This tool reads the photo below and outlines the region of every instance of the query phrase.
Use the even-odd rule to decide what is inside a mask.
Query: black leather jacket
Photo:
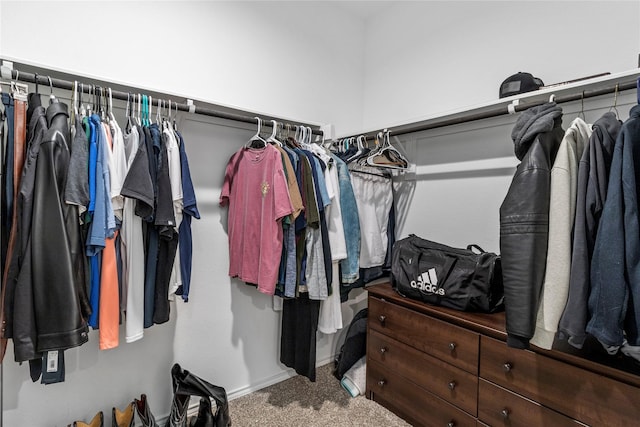
[[[516,156],[522,161],[518,166],[507,194],[500,208],[500,248],[502,261],[505,309],[506,313],[507,345],[517,348],[528,348],[530,339],[534,333],[539,300],[544,278],[547,252],[550,185],[550,172],[559,146],[564,135],[564,131],[561,127],[562,110],[554,103],[548,103],[543,105],[526,110],[517,121],[512,133]]]
[[[40,358],[40,352],[65,349],[80,345],[88,340],[88,329],[82,308],[86,299],[84,257],[77,207],[64,203],[64,193],[70,156],[67,105],[55,101],[46,110],[48,129],[37,146],[30,146],[21,184],[20,199],[23,211],[21,220],[29,222],[22,229],[21,237],[23,253],[16,287],[13,310],[13,334],[15,357],[17,362]]]

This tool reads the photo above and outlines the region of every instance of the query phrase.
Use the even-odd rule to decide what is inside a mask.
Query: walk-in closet
[[[514,147],[531,124],[551,109],[543,127],[556,126],[560,141],[571,126],[585,135],[574,169],[604,115],[622,127],[636,115],[640,97],[640,1],[22,1],[1,0],[0,5],[0,133],[2,137],[2,361],[0,365],[0,426],[153,425],[142,418],[152,412],[157,426],[190,425],[177,412],[195,420],[200,412],[224,405],[234,426],[257,425],[353,425],[632,425],[640,393],[636,329],[625,313],[633,312],[636,283],[630,276],[637,257],[603,242],[595,255],[606,274],[626,255],[613,291],[606,279],[591,282],[604,297],[626,295],[605,323],[620,326],[619,346],[583,324],[592,339],[555,337],[567,296],[550,318],[556,288],[542,286],[545,269],[570,274],[575,212],[567,210],[566,245],[547,229],[542,247],[570,257],[542,258],[542,272],[513,264],[508,252],[505,199],[517,190],[522,205],[536,197],[514,184],[525,153]],[[410,234],[459,249],[473,245],[502,256],[506,311],[490,314],[459,311],[401,296],[392,287],[392,247]],[[333,373],[350,325],[367,308],[368,314],[360,390],[353,391]],[[524,292],[518,283],[540,276],[528,317],[546,331],[525,338],[513,322]],[[502,82],[528,72],[537,86],[528,92]],[[420,287],[434,289],[445,275],[419,270]],[[616,303],[589,309],[585,295],[570,310],[601,314]],[[632,242],[627,222],[607,232]],[[31,144],[51,143],[67,149],[30,151]],[[244,170],[261,163],[260,175]],[[194,392],[178,396],[181,386]]]

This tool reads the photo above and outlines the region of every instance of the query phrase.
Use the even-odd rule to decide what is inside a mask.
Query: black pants
[[[316,347],[316,333],[318,324],[320,301],[316,300],[310,300],[307,293],[301,293],[299,298],[291,299],[285,299],[283,305],[280,361],[288,367],[295,369],[297,373],[306,377],[311,381],[315,383]]]

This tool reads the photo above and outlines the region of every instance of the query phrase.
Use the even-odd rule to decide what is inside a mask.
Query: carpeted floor
[[[316,382],[312,383],[305,377],[297,376],[255,392],[233,400],[229,404],[231,418],[233,427],[246,427],[250,426],[271,427],[295,426],[316,427],[338,426],[345,427],[363,427],[368,426],[405,427],[410,425],[380,405],[361,396],[353,398],[342,388],[338,380],[331,374],[332,364],[328,364],[316,369]]]

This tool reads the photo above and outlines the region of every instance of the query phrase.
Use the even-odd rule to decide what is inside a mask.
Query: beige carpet
[[[342,426],[363,426],[405,427],[410,425],[380,405],[361,396],[353,398],[342,388],[338,380],[331,373],[332,363],[316,369],[316,382],[312,383],[305,377],[297,376],[255,392],[233,400],[229,404],[231,418],[233,427],[259,426],[264,427],[300,426],[311,427]]]

